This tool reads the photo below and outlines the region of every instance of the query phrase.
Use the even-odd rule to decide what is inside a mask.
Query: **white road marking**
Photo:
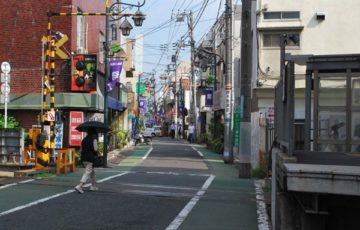
[[[1,186],[0,185],[0,189],[8,188],[14,186],[18,184],[22,184],[34,181],[34,179],[28,179],[30,180],[21,181],[17,183],[13,183]]]
[[[145,155],[145,156],[142,157],[143,160],[145,160],[149,155],[153,149],[152,146]]]
[[[200,156],[200,157],[204,158],[204,156],[201,152],[196,149],[197,148],[192,147],[192,149],[196,151]]]
[[[31,182],[36,180],[34,179],[28,179],[30,180],[21,181],[17,183],[22,183],[20,184]]]
[[[17,211],[43,203],[52,199],[65,195],[75,192],[75,191],[76,190],[72,189],[64,192],[60,193],[50,196],[34,201],[27,204],[16,207],[0,213],[0,217]],[[123,172],[125,173],[122,173],[105,178],[96,182],[101,183],[108,180],[125,175],[128,172]],[[90,186],[90,183],[89,183],[85,185],[83,186],[86,187]],[[26,181],[29,182],[30,180]],[[1,186],[0,188],[2,188]]]
[[[46,197],[30,203],[20,206],[14,208],[0,213],[0,217],[17,211],[33,206],[37,205],[38,204],[43,203],[54,198],[58,197],[74,192],[74,190],[68,190],[65,192],[59,193],[52,196]]]
[[[266,209],[266,205],[264,201],[264,197],[263,194],[261,181],[257,180],[258,181],[255,181],[256,200],[257,207],[258,221],[259,230],[270,230],[269,223],[269,218]]]
[[[121,185],[125,186],[136,187],[153,188],[163,189],[170,190],[186,190],[193,191],[198,189],[192,187],[176,186],[159,185],[155,184],[144,184],[126,183],[121,183]]]
[[[196,194],[187,204],[178,215],[170,224],[166,229],[167,230],[177,230],[191,211],[196,204],[205,193],[207,189],[215,178],[215,175],[211,175],[206,181],[203,185],[202,187]]]
[[[122,173],[108,177],[97,181],[99,183],[103,183],[101,182],[107,181],[114,178],[122,176],[128,174],[128,172],[124,172]]]
[[[201,174],[187,173],[171,172],[172,171],[168,172],[160,172],[162,171],[156,172],[157,171],[139,172],[133,171],[130,173],[141,173],[152,174],[167,175],[182,176],[186,176],[203,177],[208,177],[212,174]]]
[[[9,184],[1,186],[0,185],[0,189],[2,189],[10,187],[17,185],[17,183],[11,183],[13,184]]]

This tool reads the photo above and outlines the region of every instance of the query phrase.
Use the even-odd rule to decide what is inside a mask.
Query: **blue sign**
[[[61,122],[56,122],[55,125],[55,149],[61,149],[63,146],[63,123]]]

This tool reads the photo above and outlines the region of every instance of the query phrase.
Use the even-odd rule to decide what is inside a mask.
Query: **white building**
[[[315,1],[311,0],[296,1],[276,0],[258,0],[256,13],[257,17],[257,41],[254,45],[258,55],[258,63],[253,63],[257,67],[257,73],[253,73],[252,80],[253,93],[252,98],[256,103],[252,105],[252,123],[253,129],[252,138],[260,139],[259,126],[259,117],[266,117],[268,111],[274,104],[274,88],[280,75],[280,35],[285,33],[289,36],[296,35],[299,40],[297,44],[290,42],[286,47],[286,53],[290,53],[295,55],[308,54],[318,55],[335,54],[347,54],[360,53],[360,47],[356,45],[360,38],[360,31],[357,29],[360,24],[360,18],[358,14],[360,7],[360,1],[356,0],[333,1],[319,0]],[[299,120],[304,119],[304,90],[305,84],[304,79],[305,67],[296,66],[296,88],[295,119]],[[264,153],[264,142],[263,138],[259,145],[252,147],[251,151],[252,159],[252,167],[258,167],[260,152]]]

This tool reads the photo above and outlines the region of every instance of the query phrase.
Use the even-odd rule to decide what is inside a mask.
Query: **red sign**
[[[79,131],[75,129],[77,126],[84,122],[84,117],[83,112],[75,111],[71,111],[70,114],[70,120],[69,139],[69,145],[72,146],[81,146],[82,139],[83,137],[82,132]]]

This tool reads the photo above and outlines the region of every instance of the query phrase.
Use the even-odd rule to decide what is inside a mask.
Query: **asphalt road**
[[[181,142],[164,137],[155,139],[152,146],[139,146],[128,156],[118,163],[114,164],[109,163],[110,168],[97,168],[97,175],[99,191],[92,192],[85,189],[85,194],[79,194],[72,189],[81,177],[82,167],[74,173],[54,177],[26,180],[24,182],[0,187],[0,229],[138,229],[242,229],[258,229],[257,220],[255,194],[252,181],[241,181],[229,170],[230,166],[214,160],[204,157],[207,152]]]

